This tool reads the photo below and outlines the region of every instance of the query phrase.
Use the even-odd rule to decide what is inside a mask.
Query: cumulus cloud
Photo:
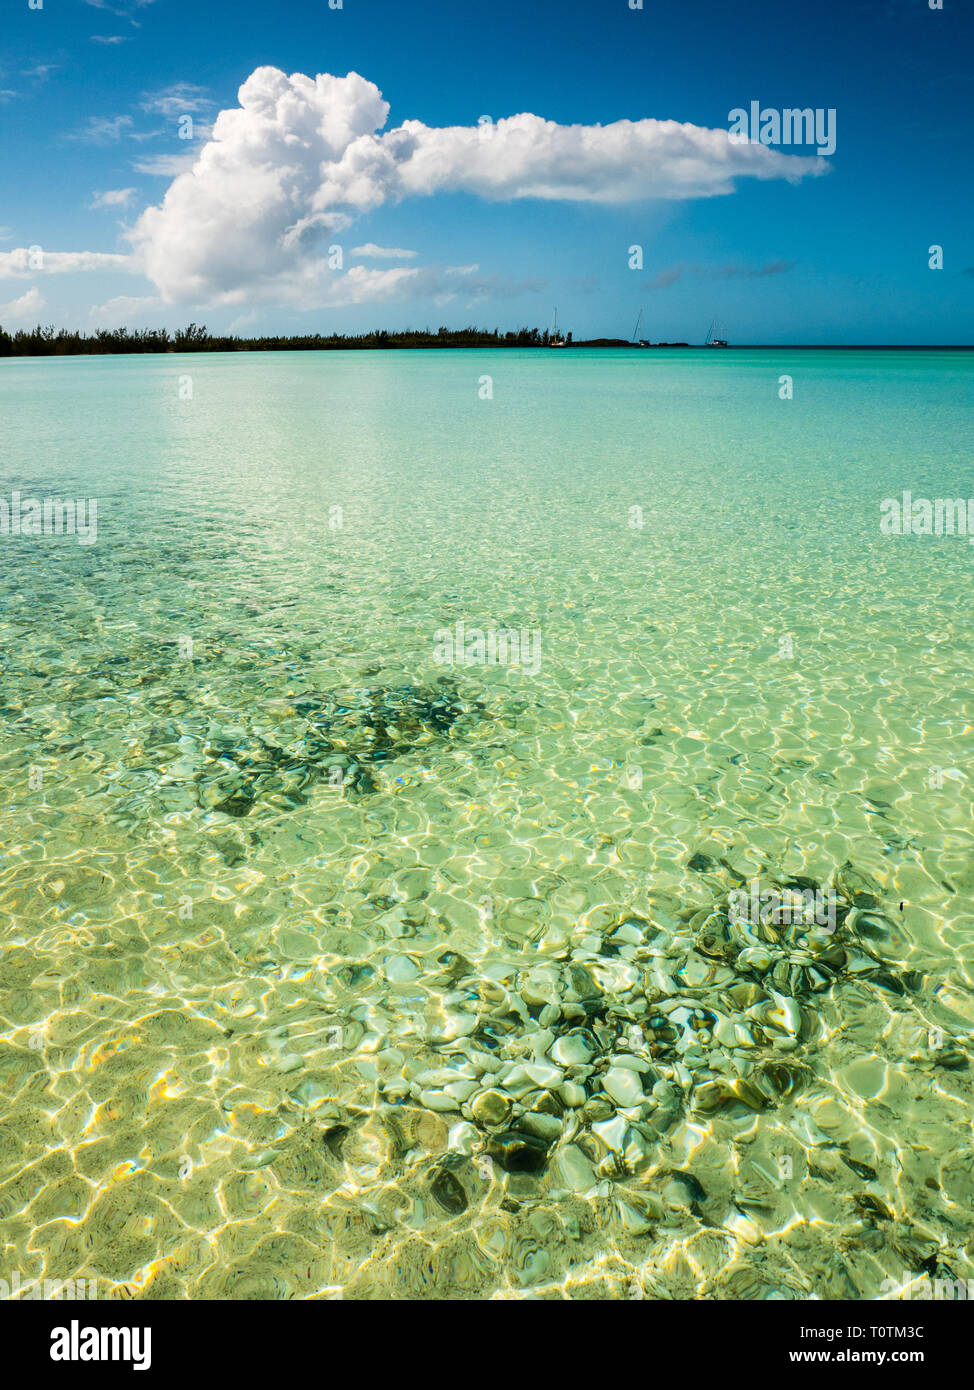
[[[0,278],[29,275],[86,271],[112,271],[137,272],[139,268],[132,256],[122,254],[89,252],[54,252],[32,248],[19,248],[6,252],[0,252]]]
[[[527,198],[604,203],[719,196],[732,192],[739,178],[798,180],[829,168],[822,158],[784,154],[761,144],[732,144],[726,131],[655,119],[567,127],[528,113],[472,127],[431,128],[413,119],[383,133],[389,109],[377,86],[357,74],[304,76],[261,66],[239,88],[239,107],[221,112],[191,168],[177,174],[160,205],[146,209],[129,235],[148,275],[167,302],[245,303],[257,299],[289,299],[309,306],[328,301],[327,241],[361,216],[390,201],[445,192],[465,192],[496,201]],[[403,270],[368,274],[406,274]]]
[[[159,300],[153,296],[142,297],[118,296],[101,305],[93,306],[89,313],[89,318],[98,326],[120,326],[128,319],[159,307]]]
[[[44,309],[45,302],[35,286],[18,298],[5,304],[0,304],[0,322],[21,321],[30,320]]]
[[[416,281],[421,272],[407,268],[371,269],[356,265],[343,275],[337,275],[320,287],[317,298],[317,305],[331,307],[369,303],[381,303],[400,298],[417,288]]]
[[[385,248],[372,243],[367,243],[353,249],[351,254],[365,258],[382,259],[412,259],[418,255],[418,251],[399,248]]]
[[[124,189],[108,190],[101,193],[95,193],[89,206],[91,210],[114,207],[127,207],[136,194],[136,188],[126,188]]]

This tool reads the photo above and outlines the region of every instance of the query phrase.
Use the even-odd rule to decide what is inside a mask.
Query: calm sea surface
[[[883,535],[884,498],[974,499],[973,356],[964,353],[575,351],[224,354],[0,362],[3,499],[97,499],[97,536],[0,534],[0,1279],[96,1279],[100,1297],[199,1298],[866,1298],[915,1278],[973,1279],[974,827],[974,548],[963,535]]]

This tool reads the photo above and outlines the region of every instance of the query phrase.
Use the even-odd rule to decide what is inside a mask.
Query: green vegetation
[[[430,330],[378,331],[363,335],[324,335],[243,337],[210,335],[205,327],[193,324],[172,334],[167,329],[101,330],[88,334],[42,326],[10,333],[0,327],[0,356],[54,356],[84,354],[127,354],[132,353],[265,351],[496,347],[546,347],[549,332],[526,328],[504,333],[471,327],[458,330],[441,327],[435,332]]]

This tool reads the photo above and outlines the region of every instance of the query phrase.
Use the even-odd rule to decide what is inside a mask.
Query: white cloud
[[[408,268],[372,269],[356,266],[344,274],[334,276],[319,289],[319,302],[322,307],[329,307],[391,301],[416,291],[419,287],[415,281],[425,273],[418,270]]]
[[[109,45],[117,45],[129,41],[129,36],[122,36],[114,35],[110,36],[92,35],[91,40],[98,43]]]
[[[133,124],[132,118],[126,114],[112,118],[89,117],[88,121],[80,130],[70,133],[68,138],[95,144],[104,145],[119,142],[123,133],[127,133]]]
[[[122,326],[125,320],[159,307],[160,302],[155,296],[141,297],[118,296],[99,306],[93,306],[89,313],[89,318],[99,326],[112,327]]]
[[[143,111],[162,115],[169,119],[177,119],[185,114],[206,110],[214,104],[206,95],[206,89],[182,81],[158,92],[145,94],[140,104]]]
[[[89,206],[90,210],[113,207],[127,207],[138,191],[134,188],[124,188],[126,189],[108,190],[102,193],[95,193]]]
[[[511,298],[526,292],[537,292],[545,283],[537,280],[507,281],[495,275],[480,277],[478,265],[465,266],[394,267],[386,269],[372,269],[356,265],[343,274],[322,272],[315,286],[314,304],[304,301],[303,307],[330,308],[376,303],[386,303],[405,299],[430,298],[440,305],[459,299],[472,305],[489,296]]]
[[[45,302],[36,287],[33,287],[16,300],[0,305],[0,323],[12,321],[22,321],[31,320],[45,308]]]
[[[86,3],[95,8],[106,11],[120,18],[126,18],[136,27],[140,27],[137,21],[133,18],[133,14],[153,3],[155,0],[119,0],[119,4],[112,4],[105,0],[86,0]]]
[[[172,178],[191,169],[195,164],[197,155],[191,151],[183,154],[173,155],[161,155],[134,162],[132,166],[136,172],[156,176]]]
[[[732,192],[739,177],[797,180],[829,168],[824,159],[783,154],[764,145],[731,143],[727,131],[651,119],[592,126],[563,126],[531,114],[516,115],[489,125],[435,129],[413,120],[380,135],[390,109],[376,86],[358,75],[308,77],[261,66],[239,88],[239,107],[221,112],[191,168],[177,174],[162,203],[143,212],[129,236],[164,300],[237,304],[257,298],[298,301],[311,307],[329,273],[321,252],[353,219],[392,200],[458,190],[495,200],[528,198],[610,203],[718,196]],[[368,274],[409,274],[404,270]]]
[[[715,196],[733,192],[735,177],[798,179],[820,161],[784,156],[764,146],[731,144],[727,132],[671,121],[620,121],[604,126],[563,126],[530,114],[520,114],[486,126],[433,129],[411,120],[382,139],[396,159],[397,193],[430,195],[444,189],[469,192],[494,200],[528,198],[590,202],[621,203],[646,199],[680,199]]]
[[[419,254],[417,251],[399,248],[385,248],[372,243],[366,244],[353,248],[351,254],[365,258],[382,259],[413,259]]]
[[[249,310],[233,319],[229,325],[228,333],[232,335],[242,332],[242,330],[251,328],[257,321],[258,315],[256,310]]]
[[[86,271],[116,271],[129,272],[138,271],[139,267],[132,256],[121,254],[89,252],[52,252],[41,249],[41,262],[37,262],[37,254],[34,248],[20,248],[6,252],[0,252],[0,278],[13,276]]]

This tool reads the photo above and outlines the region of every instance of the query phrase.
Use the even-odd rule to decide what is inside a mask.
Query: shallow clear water
[[[97,538],[0,536],[0,944],[0,1278],[97,1278],[102,1297],[879,1297],[885,1279],[974,1278],[970,1051],[974,1027],[974,872],[971,798],[974,664],[969,605],[974,549],[960,536],[883,536],[884,497],[974,498],[969,353],[573,352],[297,353],[0,363],[5,495],[98,498]],[[728,891],[798,879],[839,888],[842,922],[830,941],[793,930],[727,928]],[[436,634],[458,623],[538,634],[541,665],[444,666]],[[514,1063],[549,1069],[501,1084],[501,1124],[465,1118],[490,1076]],[[588,1064],[553,1077],[550,1047],[569,1034],[592,1052]],[[604,1075],[629,1068],[642,1099],[607,1101]],[[770,945],[778,975],[738,960],[754,943]],[[833,947],[832,966],[815,982],[794,972]],[[800,1024],[771,1018],[775,998],[797,1002]],[[721,945],[699,949],[715,919]]]

